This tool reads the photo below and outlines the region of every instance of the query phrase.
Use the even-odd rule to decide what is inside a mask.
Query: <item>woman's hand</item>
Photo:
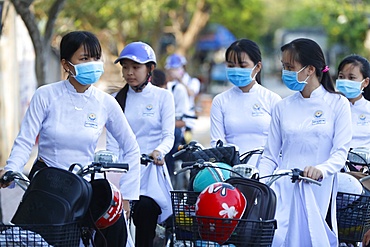
[[[3,169],[1,169],[0,172],[0,186],[1,188],[5,188],[9,186],[12,182],[13,181],[5,182],[7,183],[3,182],[2,183],[2,179],[4,175],[7,171]]]
[[[305,167],[303,172],[303,176],[310,178],[311,178],[318,181],[323,178],[323,174],[321,170],[313,166],[308,166],[306,167]]]
[[[164,163],[164,158],[161,152],[157,150],[155,150],[150,154],[151,158],[152,156],[154,160],[154,164],[157,165],[162,166]]]

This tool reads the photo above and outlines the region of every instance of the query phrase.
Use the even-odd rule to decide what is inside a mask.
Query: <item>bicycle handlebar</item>
[[[195,151],[202,150],[203,148],[199,143],[195,141],[192,141],[187,144],[183,145],[179,145],[178,150],[178,151],[172,155],[173,158],[177,158],[175,157],[179,156],[185,152],[189,151],[193,152]]]
[[[303,176],[303,171],[298,168],[293,168],[291,169],[287,169],[277,170],[274,174],[265,176],[260,178],[261,179],[266,178],[270,178],[270,180],[265,183],[269,186],[271,186],[273,182],[284,176],[290,176],[293,183],[301,180],[307,182],[312,183],[316,185],[321,186],[321,182],[307,177]],[[176,172],[174,172],[174,176],[185,171],[197,168],[201,169],[203,168],[210,167],[214,167],[211,162],[205,162],[204,160],[200,159],[201,160],[187,162],[183,162],[181,167],[183,168],[181,169]],[[222,169],[227,170],[236,174],[240,176],[240,177],[244,177],[235,171],[220,167],[218,168]]]
[[[200,159],[196,161],[192,161],[182,162],[181,167],[182,168],[177,171],[174,171],[174,175],[177,175],[188,170],[194,169],[196,168],[200,168],[200,169],[204,167],[210,167],[212,166],[208,165],[203,164],[206,162],[202,159]]]
[[[23,173],[11,171],[7,171],[0,180],[0,182],[1,184],[10,183],[14,181],[16,184],[24,190],[26,190],[30,182],[28,178]]]
[[[92,162],[91,164],[87,166],[82,168],[78,171],[77,170],[76,174],[83,177],[89,174],[99,173],[110,172],[119,172],[123,173],[128,171],[130,166],[126,163],[106,162]]]
[[[319,186],[321,186],[321,182],[307,177],[303,176],[303,170],[301,170],[298,168],[295,168],[291,169],[287,169],[277,170],[274,174],[261,177],[261,179],[270,177],[270,180],[265,183],[269,186],[271,186],[273,182],[284,176],[290,176],[292,180],[292,184],[293,183],[300,180],[318,185]]]
[[[174,172],[174,175],[177,175],[188,170],[199,168],[198,169],[208,168],[206,167],[213,168],[217,168],[219,169],[228,171],[240,177],[244,177],[239,172],[232,169],[227,168],[223,167],[220,167],[216,165],[212,162],[206,161],[202,159],[198,159],[197,161],[193,161],[183,162],[181,165],[182,168],[179,170]]]
[[[154,162],[154,158],[153,157],[146,154],[142,154],[141,157],[141,161],[139,162],[143,165],[147,166],[149,163]]]

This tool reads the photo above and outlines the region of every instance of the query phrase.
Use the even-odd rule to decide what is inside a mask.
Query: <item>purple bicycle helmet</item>
[[[187,63],[185,62],[187,62],[185,57],[177,54],[173,54],[169,56],[168,56],[166,60],[165,68],[168,69],[173,69],[181,67]]]
[[[129,59],[140,64],[145,64],[149,62],[154,62],[156,65],[156,57],[154,52],[152,48],[147,44],[143,42],[139,41],[140,42],[134,42],[130,43],[124,47],[119,56],[115,61],[115,65],[117,63],[123,59]]]

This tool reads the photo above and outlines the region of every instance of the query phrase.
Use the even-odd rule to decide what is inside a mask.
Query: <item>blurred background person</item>
[[[168,168],[171,178],[172,183],[175,189],[185,189],[187,185],[186,184],[186,178],[184,173],[174,176],[174,171],[175,171],[181,168],[181,161],[175,161],[175,159],[171,156],[178,151],[179,145],[185,144],[184,135],[186,127],[186,123],[187,119],[183,117],[188,115],[190,107],[189,99],[187,91],[185,85],[175,78],[179,78],[181,74],[177,68],[173,68],[166,63],[166,74],[168,82],[167,85],[168,90],[173,94],[175,106],[175,139],[174,144],[171,150],[165,157],[166,164],[168,164]]]
[[[152,75],[152,81],[151,83],[156,86],[162,88],[167,89],[167,80],[165,72],[162,70],[157,68],[153,70]]]
[[[352,138],[350,146],[351,148],[364,147],[370,147],[370,104],[369,100],[370,95],[369,88],[370,66],[367,59],[358,55],[349,55],[341,61],[338,67],[338,73],[336,83],[337,90],[343,94],[350,102],[352,119]]]
[[[169,71],[171,84],[176,82],[180,83],[185,86],[189,99],[189,109],[187,115],[195,117],[197,115],[196,108],[196,99],[200,91],[200,83],[199,79],[194,77],[190,76],[186,69],[187,60],[184,56],[177,54],[173,54],[168,56],[166,60],[165,68]],[[196,122],[195,118],[189,118],[191,117],[185,119],[186,126],[184,136],[186,144],[192,139],[191,131],[194,126]]]

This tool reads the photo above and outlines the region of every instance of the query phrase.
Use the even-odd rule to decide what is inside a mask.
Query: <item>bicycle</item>
[[[24,222],[15,224],[17,213],[23,216],[24,211],[21,205],[29,200],[26,196],[29,188],[34,187],[36,174],[34,178],[30,181],[24,174],[18,172],[8,171],[2,178],[2,182],[14,182],[25,191],[23,198],[11,222],[4,224],[0,227],[0,246],[64,246],[68,247],[73,246],[79,246],[82,240],[85,246],[90,246],[91,232],[93,231],[90,226],[91,222],[87,225],[82,221],[91,219],[88,213],[92,214],[92,220],[95,220],[95,214],[98,208],[92,201],[92,197],[98,188],[97,185],[91,185],[93,195],[90,194],[89,200],[84,199],[84,195],[76,195],[83,198],[85,205],[84,207],[90,209],[90,211],[81,211],[79,208],[79,218],[76,220],[58,223],[42,222],[44,218],[40,218],[32,216],[20,217]],[[105,176],[105,172],[127,172],[129,168],[128,164],[122,163],[116,163],[113,153],[105,151],[98,151],[95,156],[95,161],[88,165],[84,166],[77,164],[71,165],[70,171],[50,167],[41,169],[39,174],[50,171],[59,171],[68,172],[73,177],[79,177],[88,184],[92,184],[82,178],[90,174],[93,178],[98,173],[103,173],[104,177],[101,181],[106,180]],[[99,214],[102,213],[100,206],[104,204],[104,214],[109,210],[113,212],[113,208],[122,211],[120,205],[113,205],[114,199],[110,198],[109,202],[104,202],[103,204],[99,205]],[[61,183],[61,177],[53,176],[50,179],[57,183]],[[54,206],[50,204],[39,202],[32,202],[32,205]],[[113,195],[114,190],[111,188],[112,195],[108,194],[107,196],[118,196],[116,193]],[[93,224],[100,224],[100,218],[93,222]],[[76,167],[80,168],[75,172],[71,171]],[[111,205],[111,207],[105,207],[106,203]],[[107,201],[106,198],[101,198],[101,201]],[[49,215],[44,210],[42,214]],[[93,181],[99,181],[100,184],[100,179]],[[34,210],[32,213],[37,214]],[[98,231],[98,227],[94,227]]]
[[[369,184],[370,180],[369,170],[370,150],[366,148],[354,148],[349,151],[346,163],[343,169],[343,172],[339,178],[346,179],[353,182],[353,184],[344,184],[343,188],[338,188],[338,193],[336,198],[337,210],[338,234],[339,241],[341,245],[339,246],[360,246],[362,240],[364,235],[370,228],[370,188]],[[359,191],[351,193],[350,194],[349,189],[358,188]]]
[[[176,159],[184,161],[182,162],[195,161],[194,157],[198,157],[204,159],[205,161],[220,162],[224,162],[232,166],[239,164],[247,164],[250,160],[253,155],[261,155],[265,149],[263,147],[259,147],[240,154],[237,150],[236,146],[224,146],[221,140],[219,140],[215,148],[206,148],[196,141],[192,141],[184,145],[180,145],[177,152],[172,155]],[[198,156],[194,154],[198,152]]]
[[[274,211],[269,212],[270,215],[260,219],[252,219],[252,208],[247,208],[242,218],[236,219],[209,217],[196,215],[196,206],[199,199],[200,192],[188,191],[171,191],[171,195],[174,218],[172,242],[177,246],[270,246],[272,242],[277,225],[275,219],[273,219]],[[224,181],[233,185],[241,190],[249,202],[257,202],[252,200],[253,196],[247,192],[243,192],[245,188],[242,184],[237,183],[239,179],[244,181],[248,184],[258,184],[268,189],[271,197],[276,196],[269,186],[278,179],[285,176],[290,176],[293,183],[300,180],[320,185],[321,183],[317,181],[303,176],[303,171],[298,169],[280,170],[271,175],[262,178],[271,178],[265,185],[258,181],[258,176],[256,168],[246,165],[243,167],[252,169],[247,172],[251,178],[246,178],[236,170],[229,170],[234,174],[231,178]],[[214,167],[211,162],[198,161],[194,162],[184,162],[182,170],[197,169],[203,169],[207,167]],[[204,223],[213,224],[215,230],[218,226],[218,231],[212,231],[212,227],[205,227]],[[215,242],[218,240],[225,239],[225,231],[229,234],[226,242]],[[271,204],[264,207],[275,207],[274,200],[271,200]],[[265,203],[262,201],[259,198],[261,206]],[[270,204],[267,199],[266,204]],[[229,227],[237,226],[233,229]]]

